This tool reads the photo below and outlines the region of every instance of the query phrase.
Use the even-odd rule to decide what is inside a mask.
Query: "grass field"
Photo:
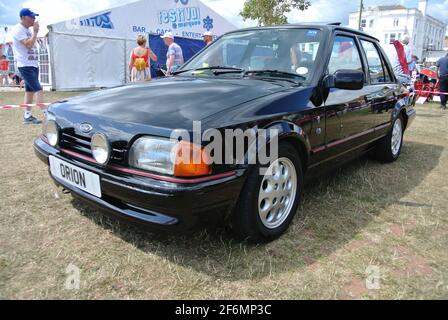
[[[448,299],[448,112],[443,113],[434,105],[418,106],[418,117],[406,135],[402,156],[396,163],[384,165],[366,157],[352,163],[307,187],[299,213],[287,234],[275,242],[262,246],[245,245],[237,242],[222,232],[202,232],[192,236],[171,237],[148,233],[106,217],[56,188],[48,176],[47,167],[34,156],[32,140],[42,132],[39,126],[23,126],[21,122],[22,110],[0,110],[1,135],[0,150],[0,299],[82,299],[133,298],[156,299],[344,299]],[[70,291],[65,286],[69,264],[80,269],[80,289]],[[21,94],[0,92],[0,104],[21,103]],[[74,93],[46,93],[47,101],[54,101]],[[366,287],[366,280],[373,285]]]

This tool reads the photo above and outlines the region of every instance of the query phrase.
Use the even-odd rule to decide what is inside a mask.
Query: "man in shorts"
[[[36,103],[43,103],[43,94],[42,87],[39,82],[39,75],[38,52],[36,45],[37,38],[39,30],[39,24],[36,20],[37,13],[32,12],[29,8],[25,8],[20,11],[20,23],[13,27],[12,33],[13,41],[13,47],[14,55],[17,61],[17,65],[21,76],[25,83],[25,95],[24,104],[33,104],[34,95],[36,97]],[[39,124],[42,123],[31,114],[31,107],[27,107],[23,119],[23,124]],[[42,110],[46,115],[46,108],[43,106]],[[28,29],[32,27],[33,33]]]

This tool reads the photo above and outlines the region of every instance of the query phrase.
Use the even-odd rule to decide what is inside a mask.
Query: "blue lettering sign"
[[[103,14],[80,20],[80,26],[96,27],[108,29],[114,29],[114,26],[110,17],[111,12],[108,12]]]
[[[144,27],[137,26],[133,26],[133,32],[138,33],[146,33],[146,28]]]
[[[209,31],[214,28],[213,23],[214,20],[209,16],[208,16],[204,19],[203,20],[203,24],[204,22],[203,28],[207,30],[208,31]]]
[[[319,31],[317,30],[309,30],[307,33],[307,37],[316,37],[318,35]]]
[[[181,8],[178,8],[166,10],[159,11],[159,24],[163,25],[164,24],[170,24],[170,27],[174,29],[196,26],[201,25],[201,13],[199,7],[185,7]],[[211,20],[212,26],[213,29],[213,20]],[[189,3],[187,1],[185,4]]]

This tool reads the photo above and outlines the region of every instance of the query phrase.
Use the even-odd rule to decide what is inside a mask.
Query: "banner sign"
[[[185,37],[195,39],[201,39],[204,32],[211,31],[218,36],[222,34],[235,29],[235,27],[225,19],[205,5],[199,0],[142,0],[124,5],[120,7],[110,9],[106,12],[98,13],[83,17],[55,24],[52,27],[53,31],[66,34],[105,37],[112,37],[130,39],[136,39],[137,35],[151,33],[162,34],[166,32],[172,32],[174,36]]]
[[[88,18],[80,20],[80,26],[97,27],[107,29],[115,29],[110,17],[111,13],[112,12],[108,12],[103,14]]]

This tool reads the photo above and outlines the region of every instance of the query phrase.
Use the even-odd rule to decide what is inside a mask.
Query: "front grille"
[[[63,132],[61,136],[60,145],[61,148],[81,154],[81,155],[93,158],[91,150],[91,138],[79,135],[73,132]],[[125,143],[115,143],[112,146],[111,164],[112,163],[124,165],[126,156],[126,151]]]

